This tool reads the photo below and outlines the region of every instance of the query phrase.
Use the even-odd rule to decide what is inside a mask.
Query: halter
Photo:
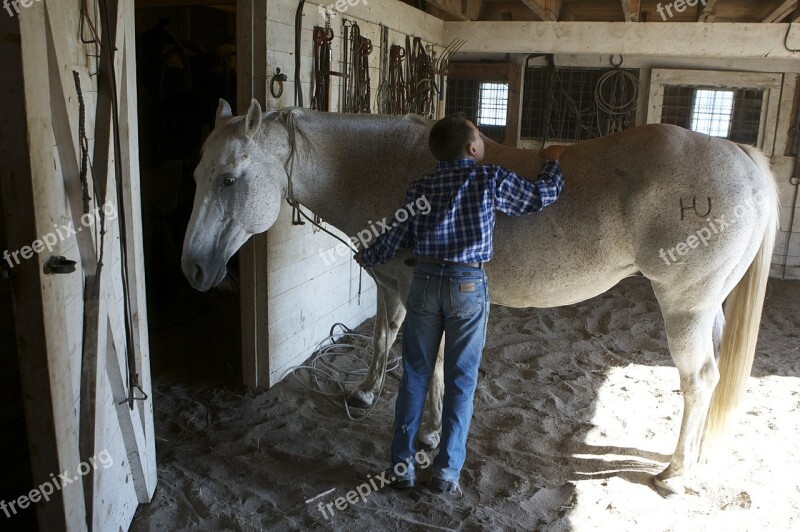
[[[346,245],[355,253],[357,251],[352,247],[352,242],[346,241],[339,236],[328,230],[320,224],[317,215],[314,220],[302,211],[300,203],[294,199],[293,186],[293,170],[295,155],[297,151],[297,136],[299,131],[295,121],[296,116],[303,113],[303,110],[298,108],[288,109],[289,110],[278,111],[271,117],[267,118],[279,119],[283,122],[287,129],[289,135],[290,151],[284,166],[287,176],[287,195],[286,200],[293,210],[293,225],[304,225],[305,223],[300,218],[301,216],[310,222],[316,227],[327,233]],[[359,296],[362,288],[359,285]]]

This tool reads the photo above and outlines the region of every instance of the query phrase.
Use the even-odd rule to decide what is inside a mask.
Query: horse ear
[[[222,121],[232,117],[232,111],[230,106],[226,100],[220,98],[216,114],[215,127],[219,127]]]
[[[253,138],[260,128],[263,116],[261,107],[259,103],[256,99],[252,99],[251,104],[246,117],[245,127],[246,129],[246,134],[248,138]]]

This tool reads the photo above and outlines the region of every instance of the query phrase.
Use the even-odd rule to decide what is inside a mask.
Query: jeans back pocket
[[[462,277],[454,277],[450,279],[450,294],[452,309],[453,313],[459,316],[468,316],[479,312],[483,307],[485,303],[485,281],[482,277],[474,276],[466,276]]]
[[[430,274],[415,271],[413,274],[412,284],[407,299],[407,306],[416,310],[424,310],[430,278]]]

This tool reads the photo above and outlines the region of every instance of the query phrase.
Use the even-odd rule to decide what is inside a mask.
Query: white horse
[[[680,376],[685,408],[677,445],[669,465],[654,478],[656,489],[665,494],[682,493],[686,475],[704,449],[724,434],[743,394],[751,369],[778,220],[777,188],[765,158],[756,149],[667,125],[650,125],[570,146],[561,160],[566,184],[558,203],[533,216],[497,218],[493,260],[486,264],[493,303],[516,308],[566,306],[597,296],[627,277],[640,274],[650,279],[663,315],[670,352]],[[205,143],[202,159],[195,173],[197,193],[183,248],[182,268],[191,285],[205,291],[225,278],[227,261],[251,235],[265,231],[276,221],[283,199],[294,199],[348,235],[355,235],[372,221],[388,217],[402,202],[407,184],[436,167],[426,143],[432,122],[413,115],[401,117],[320,113],[302,109],[289,109],[265,114],[255,100],[245,117],[233,117],[227,103],[221,100],[214,131]],[[404,264],[408,250],[371,272],[379,287],[373,362],[367,377],[348,399],[352,404],[371,405],[382,382],[387,345],[392,345],[405,316],[404,304],[413,270]],[[527,177],[535,176],[542,162],[536,150],[513,149],[485,139],[487,163],[499,164]],[[443,384],[440,361],[430,389],[431,414],[420,431],[423,444],[437,445]]]

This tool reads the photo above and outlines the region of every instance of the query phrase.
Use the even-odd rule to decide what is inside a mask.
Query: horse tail
[[[702,438],[702,455],[708,459],[712,450],[727,435],[744,394],[752,368],[774,245],[779,224],[779,201],[777,183],[772,173],[768,159],[755,147],[740,144],[741,149],[753,160],[763,177],[764,185],[763,196],[759,199],[757,207],[765,208],[767,221],[766,228],[758,251],[743,277],[727,297],[724,306],[725,325],[720,348],[719,363],[720,379],[713,394]]]

